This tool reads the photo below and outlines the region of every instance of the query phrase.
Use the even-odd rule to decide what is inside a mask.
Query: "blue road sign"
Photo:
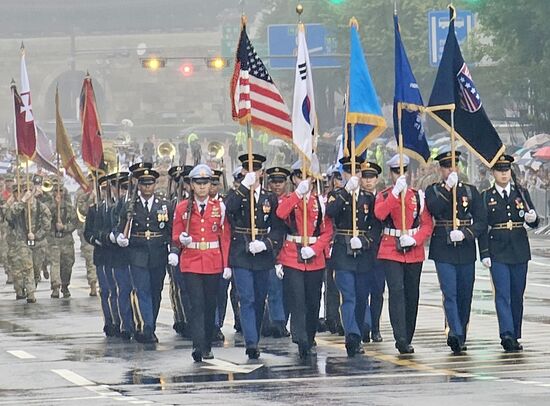
[[[277,24],[268,26],[268,42],[269,64],[272,69],[295,69],[296,65],[296,56],[297,51],[296,34],[297,24]],[[337,48],[335,38],[329,36],[327,30],[323,24],[306,24],[306,40],[308,45],[310,56],[310,60],[313,68],[339,68],[341,65],[340,59],[336,56],[330,56],[335,53]]]
[[[429,11],[428,16],[429,46],[429,62],[432,67],[437,67],[440,62],[446,38],[448,33],[449,23],[449,10],[442,10],[440,11]],[[466,40],[468,35],[473,28],[475,23],[474,16],[471,11],[461,10],[457,10],[457,15],[455,23],[455,30],[457,39],[461,45]]]

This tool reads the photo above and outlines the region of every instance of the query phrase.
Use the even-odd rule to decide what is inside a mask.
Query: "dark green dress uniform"
[[[430,243],[429,258],[434,260],[443,297],[443,301],[448,331],[447,343],[456,354],[464,350],[470,316],[474,282],[475,278],[476,240],[487,228],[486,212],[483,206],[480,195],[475,186],[461,182],[457,183],[457,229],[463,233],[464,239],[457,243],[450,241],[450,234],[453,229],[453,204],[452,191],[446,189],[445,182],[433,184],[426,189],[425,201],[428,209],[434,218],[434,227]],[[436,158],[442,167],[451,167],[451,152],[439,154]],[[460,153],[456,152],[457,160]]]
[[[499,331],[502,345],[506,351],[518,351],[523,348],[517,341],[522,335],[523,299],[526,285],[528,262],[531,258],[530,248],[526,226],[533,228],[539,226],[539,219],[536,213],[528,191],[509,182],[505,187],[495,185],[482,193],[482,200],[488,214],[489,231],[480,238],[481,255],[486,266],[488,257],[494,289],[496,310],[499,324]],[[493,168],[496,171],[509,171],[514,158],[508,155],[502,155]]]

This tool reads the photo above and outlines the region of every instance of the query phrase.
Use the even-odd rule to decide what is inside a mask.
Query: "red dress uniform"
[[[412,263],[423,262],[425,258],[424,243],[431,235],[433,227],[432,217],[425,205],[423,201],[419,202],[417,200],[417,195],[422,201],[423,197],[420,193],[408,187],[405,198],[405,229],[412,229],[415,218],[418,215],[417,210],[420,208],[418,231],[412,237],[416,240],[416,245],[403,253],[396,250],[396,239],[399,237],[383,234],[382,236],[378,253],[378,259],[383,259],[406,263]],[[375,205],[375,216],[384,223],[390,217],[396,230],[402,230],[401,201],[400,195],[396,198],[392,193],[393,186],[377,194]]]
[[[322,207],[322,197],[318,199],[317,195],[312,193],[307,203],[307,235],[317,240],[309,244],[316,255],[307,261],[298,262],[298,254],[300,241],[289,241],[287,237],[294,238],[297,236],[303,236],[303,199],[299,197],[296,193],[292,193],[282,198],[276,212],[277,216],[283,220],[294,234],[288,234],[278,258],[278,263],[291,268],[303,271],[316,271],[325,268],[325,251],[328,247],[332,239],[333,229],[332,222],[325,218]],[[317,226],[319,234],[314,237]]]
[[[190,218],[189,234],[193,239],[192,245],[183,248],[179,240],[180,234],[186,230],[188,219],[187,211],[189,199],[183,201],[178,204],[175,211],[172,236],[173,242],[181,250],[180,255],[179,267],[181,272],[186,272],[202,274],[213,274],[222,273],[224,268],[228,266],[228,261],[230,238],[229,224],[225,215],[225,206],[221,201],[209,199],[202,217],[197,202],[193,200],[193,206]],[[214,248],[209,246],[214,244]]]

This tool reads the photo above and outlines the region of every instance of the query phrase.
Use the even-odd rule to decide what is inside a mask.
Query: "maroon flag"
[[[95,97],[91,79],[89,74],[85,77],[80,97],[80,117],[82,125],[82,143],[81,147],[83,160],[91,169],[96,170],[100,169],[103,165],[103,148],[101,134],[101,125],[97,109]]]
[[[27,159],[32,159],[35,153],[36,147],[36,139],[34,121],[32,114],[32,109],[30,105],[30,97],[25,100],[24,101],[18,92],[14,83],[12,85],[12,91],[14,99],[14,122],[17,153]]]
[[[289,110],[261,59],[259,58],[246,33],[246,26],[243,22],[237,51],[234,71],[231,83],[231,91],[232,113],[233,119],[243,124],[249,121],[253,127],[263,129],[273,134],[292,142],[292,125]]]

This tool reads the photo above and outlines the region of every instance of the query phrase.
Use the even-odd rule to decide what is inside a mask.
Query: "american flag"
[[[232,113],[233,119],[243,124],[249,121],[254,127],[263,129],[275,135],[292,140],[292,125],[289,110],[280,94],[264,64],[258,56],[251,43],[246,32],[246,27],[243,23],[237,51],[234,71],[231,83],[231,91]]]
[[[476,89],[468,68],[464,62],[457,76],[460,94],[460,103],[462,108],[467,111],[471,113],[478,111],[481,107],[482,103],[479,94]]]

